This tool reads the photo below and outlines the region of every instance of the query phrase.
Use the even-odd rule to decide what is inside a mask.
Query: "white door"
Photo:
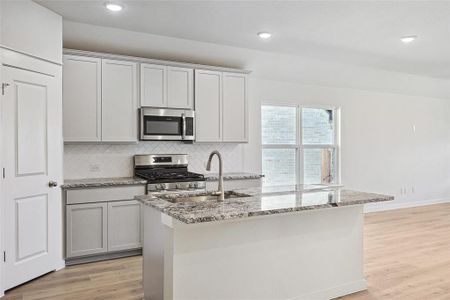
[[[196,142],[217,142],[222,141],[222,130],[221,126],[222,122],[222,76],[221,72],[201,70],[195,70],[195,100],[196,122]]]
[[[60,79],[39,73],[9,67],[5,67],[3,73],[3,81],[9,84],[2,99],[3,157],[4,177],[2,191],[4,225],[6,257],[4,272],[5,276],[5,289],[11,288],[60,267],[62,255],[61,191],[55,182],[62,179],[62,142],[61,117],[62,113]]]
[[[137,118],[138,114],[137,97],[137,64],[132,62],[111,60],[102,59],[102,141],[117,142],[137,142],[137,131],[138,125]]]
[[[166,66],[147,64],[140,64],[140,76],[141,80],[140,82],[141,96],[140,105],[150,107],[167,107],[167,99],[166,88],[167,84],[166,77]]]
[[[223,73],[223,122],[222,126],[223,130],[223,141],[228,142],[246,142],[247,140],[247,75],[243,74],[229,73]]]
[[[174,108],[193,109],[193,69],[186,68],[172,67],[167,67],[167,106],[170,108]]]

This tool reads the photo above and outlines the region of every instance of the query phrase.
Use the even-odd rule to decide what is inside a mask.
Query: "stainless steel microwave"
[[[195,137],[195,113],[193,110],[171,109],[147,108],[140,108],[140,140],[159,140],[182,141],[194,141]]]

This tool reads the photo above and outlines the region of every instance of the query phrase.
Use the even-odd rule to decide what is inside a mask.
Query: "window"
[[[303,184],[326,184],[339,183],[339,147],[338,124],[339,110],[335,108],[327,108],[292,106],[281,106],[263,105],[261,109],[262,139],[262,170],[265,175],[264,186],[296,185]]]

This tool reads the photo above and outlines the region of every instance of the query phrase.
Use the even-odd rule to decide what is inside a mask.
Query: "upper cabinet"
[[[222,140],[222,90],[222,74],[219,72],[203,70],[195,70],[195,91],[196,129],[196,142],[216,142]]]
[[[243,74],[229,73],[222,73],[223,89],[222,98],[223,96],[222,104],[223,132],[223,142],[247,142],[247,123],[248,119],[247,96],[247,75]]]
[[[167,101],[166,88],[167,84],[166,75],[166,67],[160,65],[142,64],[140,65],[141,91],[141,100],[140,102],[141,106],[163,107],[167,107]]]
[[[196,121],[196,142],[248,142],[248,128],[247,124],[248,120],[247,95],[248,84],[246,74],[238,73],[221,72],[202,70],[195,70],[195,99]]]
[[[76,55],[64,55],[63,76],[63,119],[64,141],[69,142],[96,142],[100,141],[111,142],[137,142],[138,113],[137,96],[137,64],[133,62],[103,59]]]
[[[186,68],[172,67],[167,67],[167,106],[170,108],[183,108],[192,109],[194,106],[193,100],[194,96],[193,75],[193,69]]]
[[[193,108],[193,69],[149,64],[142,63],[140,68],[141,80],[141,100],[140,102],[141,106],[149,107],[172,108],[180,108],[189,109]]]
[[[138,125],[137,116],[137,68],[137,64],[132,62],[111,60],[102,59],[102,141],[111,141],[132,142],[137,140],[137,129]]]
[[[63,61],[63,109],[64,141],[69,142],[134,142],[138,141],[139,118],[138,107],[147,107],[175,109],[195,109],[195,123],[196,142],[221,142],[244,143],[248,142],[248,81],[247,72],[243,71],[217,68],[195,69],[196,65],[184,64],[177,64],[177,66],[168,66],[169,62],[73,50],[66,50]]]
[[[63,131],[64,141],[79,141],[88,142],[101,141],[101,59],[88,57],[79,56],[65,55],[63,61]]]

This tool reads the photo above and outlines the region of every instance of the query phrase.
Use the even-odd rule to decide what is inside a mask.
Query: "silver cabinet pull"
[[[58,185],[59,184],[55,181],[49,181],[48,186],[51,187],[57,187]]]

